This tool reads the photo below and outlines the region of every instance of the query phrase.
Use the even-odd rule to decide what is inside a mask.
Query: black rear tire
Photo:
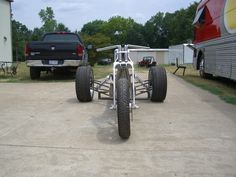
[[[94,88],[94,77],[92,68],[89,66],[80,66],[82,67],[78,67],[76,73],[75,86],[77,99],[81,102],[88,102],[92,101],[94,93],[93,86]]]
[[[124,78],[120,78],[117,82],[117,108],[118,122],[118,126],[119,136],[123,139],[128,139],[130,135],[130,111],[129,107],[130,97],[129,83],[128,79]]]
[[[40,78],[40,74],[41,74],[40,68],[32,67],[30,67],[30,76],[31,80],[35,80]]]
[[[149,87],[151,87],[150,95],[151,101],[156,102],[163,102],[165,100],[167,91],[167,79],[166,72],[165,68],[158,66],[152,66],[149,70],[148,81],[149,79]]]

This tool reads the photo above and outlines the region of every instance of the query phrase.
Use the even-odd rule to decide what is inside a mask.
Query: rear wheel
[[[117,82],[117,106],[118,122],[118,126],[119,136],[124,139],[128,139],[130,135],[130,107],[129,109],[130,96],[129,83],[128,79],[124,78],[120,78]]]
[[[92,68],[89,66],[80,66],[82,67],[78,67],[76,73],[75,86],[77,99],[81,102],[87,102],[92,101],[94,93],[94,88],[93,90],[94,84],[94,77]]]
[[[30,67],[30,76],[31,80],[35,80],[40,78],[40,74],[41,74],[40,68],[32,67]]]
[[[205,72],[205,60],[203,54],[200,58],[199,70],[199,74],[201,78],[208,79],[212,78],[213,75]]]
[[[151,90],[150,93],[151,101],[156,102],[163,102],[165,100],[167,91],[167,79],[166,72],[164,68],[159,66],[154,66],[149,69],[148,81],[149,79],[149,86]]]

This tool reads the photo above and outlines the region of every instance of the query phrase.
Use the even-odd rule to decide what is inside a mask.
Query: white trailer
[[[175,64],[176,62],[177,57],[178,59],[178,63],[181,64],[192,64],[193,62],[193,49],[190,47],[194,45],[192,44],[178,44],[180,45],[169,46],[169,60],[168,58],[169,64]]]

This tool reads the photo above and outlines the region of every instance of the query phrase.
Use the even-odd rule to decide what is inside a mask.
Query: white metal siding
[[[11,26],[10,15],[11,17],[10,8],[10,2],[5,0],[0,0],[0,61],[12,61],[12,45],[11,30]]]
[[[184,55],[183,46],[181,43],[180,45],[170,46],[169,49],[169,64],[174,63],[176,62],[176,58],[178,58],[178,62],[179,64],[183,64],[184,62]]]
[[[176,62],[176,58],[178,58],[179,65],[180,64],[186,64],[193,63],[193,50],[186,45],[188,44],[180,44],[178,45],[170,46],[169,49],[169,64],[174,63]]]
[[[216,51],[215,47],[211,47],[213,46],[206,48],[205,49],[205,54],[204,54],[206,59],[205,62],[205,68],[206,72],[207,72],[211,73],[215,75],[216,67],[216,59],[215,61],[216,55]]]
[[[193,62],[193,49],[192,49],[186,45],[184,45],[184,63],[187,64],[192,64]]]
[[[233,43],[227,43],[229,44],[220,45],[220,46],[216,48],[216,75],[217,75],[229,78],[231,77],[231,73],[232,61],[234,60],[236,52],[232,50],[233,45],[232,45]],[[234,43],[234,45],[235,47],[236,43]]]
[[[234,79],[232,80],[236,80],[236,39],[235,34],[233,35],[226,35],[222,37],[212,40],[201,43],[195,46],[199,49],[203,49],[206,51],[204,52],[205,58],[206,68],[206,72],[218,76]]]

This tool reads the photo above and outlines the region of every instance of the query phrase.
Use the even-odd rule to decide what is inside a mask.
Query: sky
[[[83,26],[83,25],[96,19],[101,20],[107,20],[113,16],[117,16],[118,15],[126,18],[131,17],[138,23],[144,24],[148,20],[158,12],[173,12],[182,8],[186,8],[195,1],[199,2],[199,0],[138,0],[74,0],[32,0],[28,1],[24,0],[15,0],[12,4],[13,18],[18,21],[27,26],[31,30],[36,27],[41,27],[42,25],[41,21],[38,14],[41,9],[46,9],[46,7],[52,7],[56,19],[58,23],[62,23],[66,25],[71,31],[80,30]]]

